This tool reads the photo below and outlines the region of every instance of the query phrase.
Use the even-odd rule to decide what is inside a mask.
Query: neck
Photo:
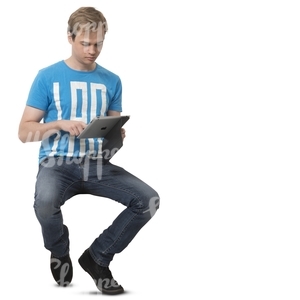
[[[96,63],[94,62],[90,64],[86,64],[80,63],[80,62],[76,60],[71,57],[67,59],[66,58],[65,62],[70,68],[79,71],[91,71],[95,69],[96,65]]]

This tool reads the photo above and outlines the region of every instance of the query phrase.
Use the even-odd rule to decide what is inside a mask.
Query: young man
[[[138,232],[153,216],[159,205],[159,195],[148,185],[122,168],[102,160],[102,139],[82,139],[76,138],[94,116],[120,116],[122,109],[122,85],[119,77],[95,62],[102,49],[107,29],[106,19],[101,12],[92,7],[82,7],[71,14],[68,23],[68,40],[72,49],[71,55],[68,59],[58,62],[39,71],[32,84],[19,126],[19,137],[22,142],[41,141],[39,156],[39,168],[36,181],[34,208],[36,216],[41,226],[45,248],[51,252],[50,267],[55,281],[61,286],[66,286],[71,282],[73,274],[72,262],[69,253],[69,235],[67,226],[63,222],[61,207],[67,200],[78,194],[90,194],[112,199],[126,206],[109,227],[100,234],[83,253],[78,261],[81,266],[93,279],[98,289],[106,294],[118,294],[124,292],[123,287],[114,280],[109,265],[115,254],[124,250]],[[121,129],[120,138],[125,139],[125,130]]]

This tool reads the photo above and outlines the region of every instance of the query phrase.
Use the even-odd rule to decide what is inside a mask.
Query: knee
[[[158,194],[157,194],[153,196],[149,199],[148,211],[149,209],[150,218],[152,218],[154,216],[160,205],[160,198]]]
[[[53,200],[51,196],[50,198],[44,197],[41,199],[36,197],[35,199],[34,206],[33,205],[35,213],[39,220],[40,219],[47,219],[56,214],[60,211],[60,207],[56,207],[54,199]]]
[[[154,216],[159,207],[160,203],[160,198],[158,194],[154,191],[150,194],[144,195],[142,199],[144,200],[139,199],[141,200],[139,202],[140,206],[139,211],[146,217],[144,218],[150,219]]]

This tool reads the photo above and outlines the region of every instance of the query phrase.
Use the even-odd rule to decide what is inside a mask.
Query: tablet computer
[[[78,138],[82,139],[83,138],[104,138],[109,135],[109,136],[113,136],[114,132],[119,132],[121,127],[129,120],[130,116],[126,115],[127,116],[98,116],[93,119],[77,137]]]

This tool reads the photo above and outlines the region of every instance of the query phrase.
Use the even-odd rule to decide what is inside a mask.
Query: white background
[[[18,125],[32,80],[39,69],[69,56],[71,50],[66,37],[67,20],[72,12],[81,6],[94,6],[103,12],[108,21],[109,30],[98,63],[118,74],[123,82],[123,114],[131,114],[131,120],[126,124],[127,136],[121,151],[113,158],[113,162],[122,166],[153,186],[161,195],[161,207],[155,216],[121,254],[116,255],[111,265],[112,272],[127,292],[120,297],[135,299],[172,299],[176,296],[186,299],[299,299],[300,262],[299,221],[299,133],[300,25],[298,1],[244,1],[138,0],[57,1],[11,1],[0,4],[2,29],[1,34],[1,159],[2,180],[1,233],[1,292],[7,300],[28,297],[45,299],[88,298],[98,294],[92,279],[78,266],[77,259],[102,230],[106,228],[123,208],[115,202],[86,195],[74,197],[63,208],[64,217],[70,231],[74,276],[72,286],[67,288],[56,287],[49,269],[49,252],[43,248],[41,232],[32,207],[39,143],[23,144],[17,138]]]

